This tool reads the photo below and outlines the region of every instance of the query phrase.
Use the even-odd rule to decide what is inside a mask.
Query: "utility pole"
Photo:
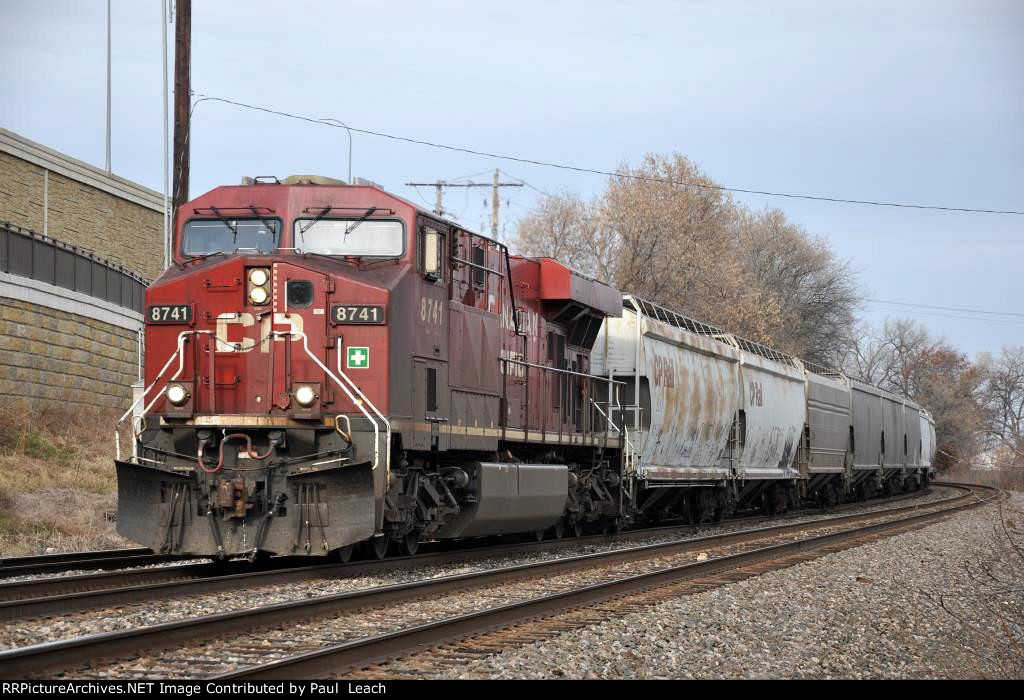
[[[498,240],[498,224],[500,203],[499,194],[499,188],[501,184],[499,180],[499,171],[497,168],[494,173],[492,188],[492,240]],[[521,184],[517,186],[523,186]]]
[[[107,0],[107,55],[106,96],[106,170],[108,175],[112,174],[111,155],[111,92],[112,88],[111,73],[111,0]]]
[[[168,84],[168,25],[170,21],[168,0],[160,0],[161,4],[162,66],[162,108],[163,128],[162,135],[163,157],[163,215],[164,269],[168,268],[171,263],[170,215],[169,198],[169,167],[170,161],[169,150]]]
[[[465,188],[480,187],[492,187],[492,236],[493,240],[498,240],[498,226],[500,202],[499,197],[499,187],[522,187],[523,183],[500,182],[500,171],[496,169],[491,183],[479,183],[475,182],[465,183],[451,183],[441,180],[433,182],[407,182],[405,186],[430,186],[435,188],[435,205],[434,212],[440,216],[444,214],[442,206],[442,195],[444,187],[461,187]]]
[[[189,159],[190,108],[191,104],[190,75],[191,33],[190,21],[191,13],[191,0],[176,0],[175,35],[175,66],[174,101],[173,196],[172,205],[175,211],[188,199],[189,177]]]

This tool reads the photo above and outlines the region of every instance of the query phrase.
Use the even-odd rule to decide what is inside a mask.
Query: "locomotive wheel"
[[[571,522],[571,531],[574,537],[578,538],[582,536],[584,528],[582,520],[576,519]]]
[[[369,548],[375,558],[381,560],[386,557],[390,541],[391,540],[387,535],[372,538],[368,545]]]
[[[421,533],[417,530],[413,530],[406,534],[402,540],[403,550],[405,554],[412,556],[417,553],[420,543]]]

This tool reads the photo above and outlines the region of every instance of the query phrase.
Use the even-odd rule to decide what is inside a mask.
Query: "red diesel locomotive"
[[[511,256],[503,244],[470,231],[374,186],[350,186],[317,177],[215,188],[178,209],[172,266],[146,291],[145,388],[124,420],[134,429],[132,455],[116,459],[119,496],[118,532],[159,552],[222,556],[269,554],[332,555],[344,560],[361,541],[382,558],[392,544],[414,553],[420,541],[514,532],[579,531],[588,521],[614,527],[623,525],[628,438],[607,418],[617,403],[617,381],[590,375],[590,354],[605,317],[622,314],[622,294],[555,261]]]

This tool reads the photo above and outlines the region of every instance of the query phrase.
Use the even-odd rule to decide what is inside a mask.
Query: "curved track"
[[[695,526],[677,524],[621,532],[538,542],[514,542],[495,545],[474,543],[469,546],[377,561],[355,562],[344,564],[318,562],[311,564],[309,558],[295,557],[274,558],[259,565],[238,561],[141,568],[92,574],[58,576],[0,583],[0,621],[43,616],[61,615],[103,607],[110,607],[190,595],[206,594],[252,587],[295,583],[316,579],[379,574],[397,568],[476,560],[493,556],[572,548],[590,544],[605,544],[647,534],[679,532],[682,536]],[[865,504],[847,504],[831,511],[803,510],[772,518],[778,522],[811,514],[835,518],[835,513]],[[873,501],[872,506],[901,501],[919,494],[912,494]],[[731,518],[730,523],[764,520],[761,516]]]
[[[531,618],[622,595],[735,570],[783,562],[794,556],[818,556],[832,546],[854,546],[861,539],[918,526],[960,510],[989,502],[998,492],[981,497],[982,487],[952,485],[967,491],[963,495],[936,502],[650,545],[634,547],[332,595],[28,647],[0,653],[0,677],[21,677],[54,669],[71,669],[74,675],[131,675],[142,666],[152,674],[175,674],[254,678],[309,676],[363,667],[378,660]],[[482,591],[494,586],[499,604],[442,618],[457,608],[444,605],[444,598]],[[82,667],[90,661],[136,655],[142,650],[156,650],[192,644],[200,646],[147,655],[144,665]],[[352,634],[347,618],[360,620],[379,619],[389,630],[334,642],[338,632]],[[596,579],[552,593],[552,583],[569,571]],[[437,602],[438,609],[407,617],[407,611],[426,601]],[[312,641],[296,641],[286,637],[294,627],[304,636],[319,623]],[[309,653],[283,659],[281,649],[311,649]],[[525,586],[521,601],[506,603],[513,589]],[[715,553],[714,558],[693,561],[694,552]],[[689,560],[664,566],[667,560],[688,553]],[[415,557],[416,562],[431,556],[467,556],[465,552]],[[267,646],[268,633],[285,637]],[[623,577],[622,568],[634,567],[633,572]],[[232,664],[251,668],[231,670]]]

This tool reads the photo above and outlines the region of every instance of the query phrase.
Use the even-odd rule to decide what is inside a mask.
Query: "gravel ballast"
[[[377,587],[385,585],[471,572],[515,564],[523,564],[641,545],[779,524],[779,520],[759,519],[755,521],[733,522],[703,526],[696,530],[653,533],[639,532],[615,543],[582,545],[563,550],[472,559],[465,562],[402,568],[379,574],[332,579],[317,579],[285,585],[265,586],[218,593],[152,601],[146,604],[127,605],[115,610],[105,609],[39,619],[21,620],[0,624],[0,650],[91,634],[120,630],[253,607]],[[865,503],[845,510],[840,514],[872,512],[914,503],[924,504],[958,495],[953,490],[936,486],[931,492],[894,503]],[[822,514],[810,514],[784,521],[790,523],[818,520]]]
[[[676,598],[602,623],[562,633],[550,639],[516,647],[466,664],[454,677],[477,678],[1019,678],[1024,671],[1024,592],[1024,558],[1018,550],[1024,542],[1024,494],[1017,493],[1001,508],[989,507],[961,514],[938,524],[702,593]]]

